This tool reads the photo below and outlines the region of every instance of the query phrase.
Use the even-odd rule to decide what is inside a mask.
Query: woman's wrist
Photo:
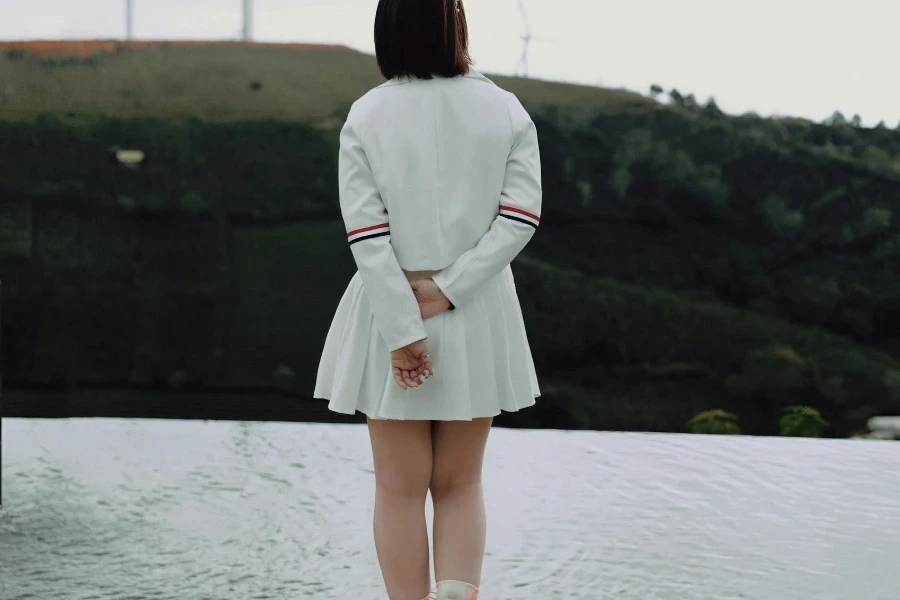
[[[431,277],[431,280],[435,285],[447,301],[448,302],[448,306],[447,310],[454,310],[456,307],[452,302],[446,295],[441,287],[434,279],[434,277]]]

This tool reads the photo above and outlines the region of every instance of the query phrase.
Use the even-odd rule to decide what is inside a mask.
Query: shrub
[[[737,422],[737,417],[733,414],[720,409],[716,409],[700,413],[691,419],[688,423],[688,428],[692,434],[701,434],[741,435],[741,430]]]
[[[782,436],[820,438],[829,426],[828,422],[822,417],[818,410],[807,406],[789,406],[784,409],[779,422],[780,433]]]

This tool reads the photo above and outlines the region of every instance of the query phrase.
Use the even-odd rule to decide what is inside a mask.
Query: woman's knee
[[[429,485],[429,489],[434,499],[439,499],[469,488],[481,486],[481,476],[479,472],[478,474],[462,474],[454,476],[445,476],[433,477]]]
[[[454,422],[438,423],[434,434],[433,463],[429,488],[435,499],[461,489],[481,485],[484,451],[491,424],[490,418],[468,422]]]
[[[427,493],[432,474],[431,431],[428,422],[375,421],[369,420],[369,426],[373,452],[376,486],[379,491],[393,495],[424,498]]]
[[[427,494],[431,478],[431,470],[414,469],[408,470],[401,468],[397,468],[380,472],[376,471],[376,486],[379,491],[390,495],[424,499]]]

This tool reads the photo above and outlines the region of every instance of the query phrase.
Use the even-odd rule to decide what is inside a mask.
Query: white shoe
[[[478,596],[478,588],[471,584],[456,580],[445,580],[437,582],[437,595],[436,600],[477,600]]]

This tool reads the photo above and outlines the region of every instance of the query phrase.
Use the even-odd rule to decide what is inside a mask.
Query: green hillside
[[[181,44],[174,42],[142,43],[135,48],[124,43],[112,45],[97,43],[97,54],[84,56],[87,51],[76,42],[53,44],[53,51],[59,55],[46,55],[41,43],[21,44],[0,42],[0,82],[0,118],[28,118],[38,114],[76,115],[124,117],[195,118],[218,121],[272,119],[316,122],[327,126],[359,96],[383,82],[373,56],[337,46],[213,43]],[[516,93],[532,106],[558,105],[588,112],[645,104],[649,100],[631,92],[499,76],[495,82]]]
[[[538,407],[508,420],[522,425],[682,431],[692,415],[717,407],[737,414],[745,433],[775,433],[780,408],[801,403],[819,408],[838,436],[850,434],[870,416],[900,411],[900,133],[883,127],[866,129],[838,120],[827,124],[730,116],[677,95],[668,105],[629,92],[500,77],[497,82],[518,94],[536,121],[541,141],[545,197],[541,229],[514,268],[545,397]],[[336,182],[337,128],[349,103],[380,80],[371,57],[342,48],[157,44],[123,47],[110,43],[99,55],[90,43],[69,57],[0,45],[0,78],[14,83],[0,89],[0,153],[17,160],[0,161],[0,277],[3,281],[4,379],[14,387],[134,386],[206,390],[279,390],[297,397],[309,396],[326,327],[354,266],[339,218]],[[111,159],[110,148],[141,148],[148,158],[140,168],[127,170]]]

